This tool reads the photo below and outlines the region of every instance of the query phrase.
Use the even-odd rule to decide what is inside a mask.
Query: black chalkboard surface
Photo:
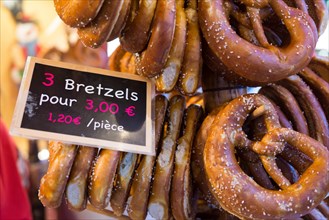
[[[154,95],[154,87],[151,81],[139,76],[59,62],[29,57],[27,63],[15,110],[15,116],[11,128],[13,134],[34,138],[51,139],[85,145],[146,154],[154,154],[152,127],[152,99]]]

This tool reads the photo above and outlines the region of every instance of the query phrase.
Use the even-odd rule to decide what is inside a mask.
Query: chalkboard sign
[[[16,106],[11,129],[12,134],[31,138],[50,139],[77,144],[130,152],[154,155],[152,115],[152,100],[154,96],[154,86],[151,81],[142,77],[126,73],[122,73],[77,65],[29,57],[27,62]]]

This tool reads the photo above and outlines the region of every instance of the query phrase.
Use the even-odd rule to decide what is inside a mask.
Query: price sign
[[[50,139],[77,144],[86,145],[130,152],[154,155],[152,115],[152,100],[154,96],[154,86],[151,81],[142,77],[126,73],[121,73],[100,69],[53,61],[31,57],[29,57],[26,66],[18,97],[11,129],[12,134],[31,138]]]

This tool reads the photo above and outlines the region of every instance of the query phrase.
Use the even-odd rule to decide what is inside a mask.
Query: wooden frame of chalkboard
[[[50,139],[74,144],[151,155],[155,155],[154,134],[154,109],[153,100],[155,96],[155,89],[154,84],[151,80],[141,76],[79,65],[31,57],[28,56],[10,130],[11,134],[33,139]]]

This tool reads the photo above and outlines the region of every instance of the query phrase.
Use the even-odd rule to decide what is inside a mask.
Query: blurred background
[[[55,11],[52,0],[0,0],[0,17],[1,25],[0,38],[1,48],[0,112],[1,118],[7,128],[9,128],[12,120],[18,92],[27,56],[33,56],[50,59],[81,64],[102,68],[108,68],[108,56],[115,50],[119,43],[115,40],[98,49],[93,49],[85,48],[79,41],[77,35],[74,30],[69,28],[60,20]],[[37,197],[37,193],[40,179],[47,169],[47,162],[49,154],[47,148],[47,142],[43,140],[29,140],[17,137],[13,137],[20,156],[18,163],[19,170],[22,177],[23,184],[28,192],[30,201],[32,205],[32,213],[34,219],[72,219],[95,218],[99,219],[106,218],[105,216],[99,216],[95,217],[95,214],[87,211],[79,214],[70,212],[64,207],[60,207],[61,211],[55,210],[45,210]],[[317,45],[316,53],[322,56],[328,56],[329,44],[329,31],[328,26],[325,32],[320,38]],[[60,215],[66,216],[65,218]]]

